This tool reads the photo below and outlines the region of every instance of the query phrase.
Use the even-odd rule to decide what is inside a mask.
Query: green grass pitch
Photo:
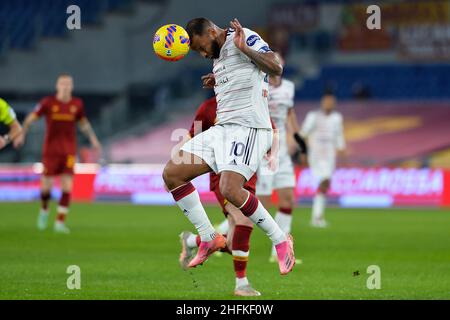
[[[182,271],[178,266],[179,244],[178,235],[183,229],[191,230],[189,222],[176,207],[135,206],[123,204],[73,204],[68,219],[68,225],[73,232],[69,235],[54,234],[51,228],[41,233],[35,227],[38,203],[16,204],[0,203],[0,299],[233,299],[234,277],[231,256],[211,257],[205,265],[189,271]],[[450,210],[404,209],[328,209],[328,219],[331,226],[327,229],[313,229],[308,225],[310,209],[298,207],[294,212],[293,234],[295,238],[297,256],[303,260],[303,264],[297,265],[292,273],[284,277],[280,276],[277,265],[268,263],[270,242],[260,230],[255,230],[252,237],[248,277],[255,288],[263,293],[261,299],[450,299]],[[81,290],[68,290],[66,284],[68,275],[65,271],[69,265],[78,265],[81,269]],[[381,289],[369,290],[366,286],[368,275],[366,271],[369,265],[378,265],[381,269]],[[207,211],[215,223],[223,219],[217,207],[208,207]]]

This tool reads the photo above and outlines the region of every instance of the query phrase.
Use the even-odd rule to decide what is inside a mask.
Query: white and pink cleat
[[[208,242],[202,242],[200,243],[198,251],[196,255],[190,262],[188,265],[189,268],[192,268],[202,264],[206,261],[211,254],[217,251],[226,247],[226,238],[220,234],[217,234],[216,238]]]
[[[275,247],[277,254],[279,267],[281,275],[285,275],[287,274],[291,271],[294,266],[296,261],[295,259],[293,247],[293,238],[289,233],[287,236],[287,240],[283,242],[276,245]]]

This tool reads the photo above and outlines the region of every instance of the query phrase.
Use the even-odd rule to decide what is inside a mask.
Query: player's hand
[[[211,73],[208,74],[201,77],[203,84],[203,88],[208,89],[213,89],[215,85],[215,79],[213,74]]]
[[[270,150],[265,154],[264,158],[268,163],[268,167],[272,172],[276,172],[278,168],[278,156],[275,154]]]
[[[25,134],[21,133],[15,138],[14,137],[13,144],[14,148],[17,149],[23,146],[25,142]]]
[[[1,135],[0,137],[0,150],[4,148],[6,145],[6,141]]]
[[[247,48],[247,46],[245,40],[245,36],[243,28],[238,20],[235,18],[230,22],[230,26],[235,30],[235,33],[233,41],[237,48],[244,52]]]

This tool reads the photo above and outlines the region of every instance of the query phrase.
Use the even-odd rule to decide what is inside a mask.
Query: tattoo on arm
[[[278,58],[274,52],[258,52],[251,49],[247,49],[244,53],[257,65],[259,69],[266,73],[270,75],[281,75],[283,71],[283,68]]]

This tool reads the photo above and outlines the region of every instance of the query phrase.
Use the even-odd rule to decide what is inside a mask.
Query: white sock
[[[226,219],[220,223],[216,230],[218,233],[223,234],[227,234],[229,229],[229,226],[228,219]]]
[[[279,211],[278,211],[275,216],[275,221],[279,226],[284,233],[287,234],[291,232],[292,216],[292,214],[286,214]],[[275,246],[272,246],[272,256],[277,256]]]
[[[243,277],[245,278],[236,278],[236,288],[238,288],[249,284],[249,282],[247,278],[248,277]]]
[[[326,198],[324,194],[322,193],[317,193],[314,198],[313,203],[312,213],[312,217],[314,220],[319,219],[323,219],[324,214],[324,210],[326,203]]]
[[[40,215],[48,215],[49,214],[49,210],[47,209],[45,209],[41,208],[40,211]]]
[[[249,193],[249,195],[247,199],[244,203],[239,209],[243,210],[246,206],[248,201],[251,201],[250,206],[254,205],[254,201],[257,201],[257,205],[256,209],[248,218],[253,222],[261,229],[262,229],[271,240],[274,246],[287,240],[287,236],[281,229],[269,213],[263,206],[256,197]]]
[[[194,234],[190,234],[186,240],[186,243],[189,248],[195,248],[199,246],[197,246],[197,242],[196,240],[197,236]]]
[[[185,215],[189,220],[195,227],[202,241],[210,241],[214,239],[216,235],[215,229],[213,227],[203,207],[197,190],[194,191],[177,201],[176,202]]]

